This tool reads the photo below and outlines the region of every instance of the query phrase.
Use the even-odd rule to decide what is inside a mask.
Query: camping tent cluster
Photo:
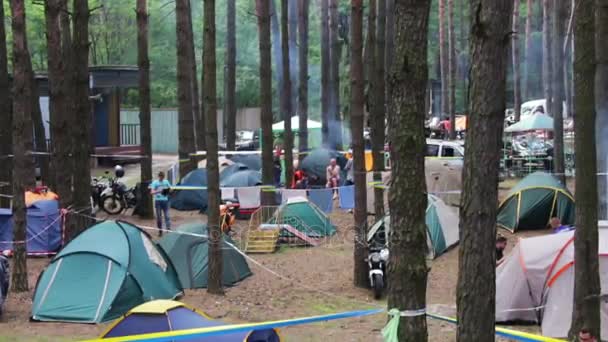
[[[427,239],[429,258],[435,258],[442,254],[459,241],[459,219],[456,213],[437,197],[432,195],[428,195],[428,203],[426,211]],[[369,229],[367,239],[369,243],[376,243],[384,246],[387,242],[388,234],[390,230],[390,216],[386,215],[383,219],[378,221]]]
[[[52,254],[58,251],[63,243],[63,224],[58,201],[54,200],[38,200],[33,202],[27,209],[27,240],[26,247],[28,255],[43,255]],[[13,233],[12,210],[0,208],[0,251],[5,250],[12,250]]]
[[[321,238],[334,235],[336,232],[336,228],[331,222],[328,216],[319,208],[305,198],[300,197],[290,198],[290,199],[279,207],[267,223],[271,225],[288,226],[311,238]],[[293,234],[283,229],[281,233],[283,237],[292,237]]]
[[[500,205],[497,220],[498,225],[513,232],[518,229],[545,229],[551,217],[558,217],[563,225],[570,225],[574,224],[575,213],[574,198],[565,186],[559,182],[556,178],[549,174],[541,172],[536,172],[529,175],[512,188],[505,200]]]
[[[151,333],[175,331],[180,330],[221,326],[227,324],[212,319],[204,313],[188,306],[180,302],[168,300],[156,300],[137,306],[131,310],[119,320],[110,326],[108,330],[101,335],[101,339]],[[187,341],[208,342],[279,342],[282,340],[276,329],[261,329],[204,337],[193,339]]]
[[[558,338],[567,337],[572,317],[574,285],[574,231],[569,231],[560,233],[521,239],[507,258],[496,270],[496,322],[529,322],[541,325],[543,335]],[[608,284],[608,230],[599,228],[599,248],[598,253],[600,258],[599,269],[601,286],[604,290]],[[608,303],[601,301],[601,340],[608,340]]]

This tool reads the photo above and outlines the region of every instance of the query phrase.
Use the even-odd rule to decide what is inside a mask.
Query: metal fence
[[[120,146],[131,145],[140,145],[140,124],[120,124]]]

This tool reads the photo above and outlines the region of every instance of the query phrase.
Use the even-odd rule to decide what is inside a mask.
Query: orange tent
[[[26,207],[30,207],[33,204],[38,201],[47,200],[58,200],[59,196],[55,193],[49,190],[44,190],[42,191],[27,191],[25,194],[25,201]]]

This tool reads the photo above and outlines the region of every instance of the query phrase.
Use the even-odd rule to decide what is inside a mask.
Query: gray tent
[[[567,337],[571,322],[573,306],[574,280],[574,231],[560,233],[530,238],[521,239],[507,258],[496,270],[496,321],[504,323],[511,322],[527,322],[539,324],[542,329],[542,335],[555,338],[563,338]],[[600,276],[601,286],[605,293],[608,284],[608,229],[599,229]],[[602,341],[608,339],[608,303],[601,301],[601,319]]]

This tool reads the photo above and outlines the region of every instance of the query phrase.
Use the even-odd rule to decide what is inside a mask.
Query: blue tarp
[[[62,220],[60,217],[59,203],[56,201],[38,201],[27,209],[27,254],[44,254],[56,252],[62,246]],[[9,209],[0,209],[0,250],[5,250],[12,249],[13,233],[12,211]]]
[[[355,208],[354,197],[354,186],[344,186],[339,188],[339,204],[341,209],[353,209]]]
[[[332,212],[333,206],[333,189],[310,189],[309,192],[309,200],[322,210],[324,212],[328,214]]]

